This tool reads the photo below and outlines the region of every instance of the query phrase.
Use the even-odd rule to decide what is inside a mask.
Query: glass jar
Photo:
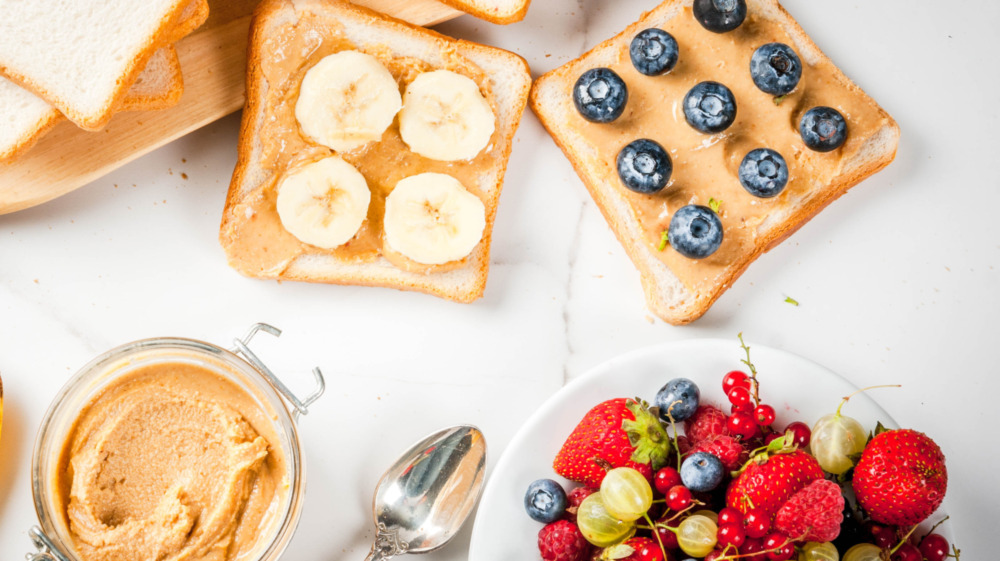
[[[58,471],[63,448],[78,417],[102,390],[138,369],[158,364],[185,363],[203,368],[234,384],[246,393],[272,423],[279,442],[270,444],[281,448],[287,463],[288,492],[279,506],[279,513],[269,525],[269,537],[262,539],[251,559],[255,561],[276,561],[294,534],[302,508],[305,482],[304,456],[296,425],[297,418],[307,413],[310,405],[321,396],[326,386],[319,368],[312,370],[318,387],[306,399],[299,399],[281,381],[248,347],[250,341],[259,330],[278,337],[280,330],[266,324],[255,324],[243,338],[235,339],[232,351],[201,341],[178,338],[156,338],[133,342],[108,351],[85,366],[63,387],[50,406],[41,424],[34,448],[32,470],[32,490],[39,524],[28,532],[37,550],[27,556],[30,561],[81,561],[72,546],[73,542],[57,489]]]

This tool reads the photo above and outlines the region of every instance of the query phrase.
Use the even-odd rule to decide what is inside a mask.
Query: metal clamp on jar
[[[304,399],[296,396],[248,346],[259,330],[278,337],[279,329],[259,322],[228,350],[201,341],[177,338],[155,338],[130,343],[106,352],[82,368],[62,389],[46,412],[35,445],[32,470],[33,496],[39,523],[28,532],[37,552],[27,554],[28,561],[88,561],[120,558],[165,556],[164,548],[199,553],[225,551],[227,558],[276,561],[291,539],[301,514],[305,481],[304,455],[295,423],[324,392],[325,382],[319,367],[312,371],[318,387]],[[167,535],[145,539],[154,530]]]

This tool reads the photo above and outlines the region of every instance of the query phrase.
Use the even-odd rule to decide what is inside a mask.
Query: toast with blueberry
[[[649,308],[668,323],[685,325],[701,316],[757,257],[786,238],[847,190],[894,160],[900,132],[893,118],[834,65],[776,0],[667,0],[618,34],[577,59],[540,77],[533,86],[529,103],[576,170],[639,271]]]

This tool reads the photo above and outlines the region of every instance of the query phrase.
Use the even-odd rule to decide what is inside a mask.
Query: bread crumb
[[[187,180],[188,179],[188,175],[187,174],[182,172],[181,175],[181,176],[183,180]]]

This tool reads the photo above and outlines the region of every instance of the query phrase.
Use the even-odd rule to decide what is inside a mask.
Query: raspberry
[[[571,507],[579,507],[585,498],[597,491],[595,489],[584,486],[580,486],[572,489],[567,495],[568,503]]]
[[[706,452],[718,458],[722,463],[726,470],[732,471],[737,469],[746,461],[748,454],[741,444],[732,437],[723,435],[719,435],[701,441],[692,448],[689,453],[702,452]]]
[[[591,547],[574,523],[564,520],[559,520],[542,528],[538,535],[538,546],[542,559],[546,561],[583,561],[589,556]]]
[[[682,455],[686,454],[692,447],[692,443],[688,437],[684,435],[679,435],[677,438],[677,445],[679,453]]]
[[[844,499],[839,486],[831,481],[820,479],[811,483],[793,495],[777,512],[773,526],[797,541],[807,541],[826,542],[835,540],[840,532],[840,527],[843,520]]]
[[[696,444],[703,440],[716,436],[723,435],[729,435],[730,433],[727,427],[728,416],[717,408],[709,405],[703,405],[698,407],[694,414],[685,421],[685,434],[692,443]]]

